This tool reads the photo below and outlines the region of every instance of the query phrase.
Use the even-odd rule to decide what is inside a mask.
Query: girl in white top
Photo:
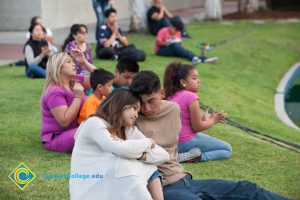
[[[137,118],[140,107],[140,100],[127,90],[117,89],[109,95],[100,105],[95,115],[89,118],[80,125],[75,135],[75,145],[73,150],[71,162],[70,193],[71,199],[87,199],[91,200],[96,199],[105,199],[109,200],[116,199],[120,200],[125,199],[138,200],[163,199],[162,188],[156,165],[163,163],[169,160],[169,154],[161,147],[155,144],[151,138],[146,138],[134,125]]]

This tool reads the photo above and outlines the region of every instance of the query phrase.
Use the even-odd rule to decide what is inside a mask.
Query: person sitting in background
[[[56,46],[54,44],[54,39],[53,34],[51,30],[51,29],[45,27],[44,25],[41,17],[37,16],[33,16],[35,17],[32,17],[30,25],[37,24],[41,25],[41,26],[46,28],[44,30],[45,34],[45,38],[44,39],[49,42],[49,47],[52,51],[54,53],[58,52],[58,50]],[[28,31],[26,34],[26,39],[29,39],[30,38],[30,34]]]
[[[214,58],[199,57],[192,52],[186,49],[182,46],[181,31],[183,27],[183,23],[179,20],[178,20],[174,18],[170,20],[171,24],[170,26],[163,28],[158,32],[154,49],[155,54],[159,56],[170,56],[181,57],[186,59],[190,61],[195,65],[199,63],[204,62],[214,63],[217,59],[216,57]]]
[[[93,64],[93,60],[92,51],[90,45],[87,41],[87,38],[88,30],[85,24],[73,24],[70,29],[70,32],[68,36],[65,40],[63,45],[62,46],[62,50],[69,53],[74,49],[78,49],[82,51],[86,59],[89,63]],[[87,69],[79,63],[75,61],[76,69],[77,74],[90,74],[91,71],[87,71]]]
[[[113,90],[120,88],[127,89],[128,91],[128,86],[131,84],[132,80],[139,71],[139,66],[137,62],[128,58],[122,58],[118,63],[115,69],[115,73],[114,71],[115,77],[113,83]]]
[[[179,133],[178,148],[178,161],[182,162],[194,159],[194,162],[217,160],[226,159],[230,157],[232,153],[232,149],[230,144],[214,137],[205,134],[200,132],[208,129],[217,124],[225,120],[227,114],[220,112],[215,112],[210,115],[207,109],[203,117],[202,118],[200,111],[200,103],[197,94],[200,87],[200,81],[197,69],[192,65],[184,64],[175,62],[167,66],[164,75],[164,81],[165,99],[176,103],[179,105],[181,113],[181,119],[182,127]],[[200,149],[201,151],[201,157],[200,154]]]
[[[112,59],[117,60],[126,57],[130,58],[136,61],[143,61],[147,58],[144,51],[136,49],[136,47],[132,44],[129,45],[127,38],[119,27],[117,21],[117,11],[113,8],[109,8],[111,9],[106,10],[105,14],[106,20],[106,24],[102,25],[100,28],[99,34],[97,36],[96,57],[100,59]]]
[[[41,111],[42,115],[41,138],[44,148],[51,151],[71,153],[74,145],[74,135],[78,127],[77,118],[80,110],[85,100],[84,88],[90,88],[90,75],[81,75],[76,73],[76,68],[73,60],[75,60],[87,68],[88,72],[95,67],[86,60],[82,52],[77,49],[71,51],[71,56],[66,52],[60,52],[51,56],[47,64],[46,79],[44,88],[41,99]]]
[[[181,18],[178,16],[173,17],[172,13],[167,10],[163,3],[163,0],[153,0],[153,6],[148,10],[147,15],[147,19],[150,33],[155,36],[156,36],[159,31],[159,30],[170,25],[170,20],[173,18],[177,20],[182,22]],[[182,37],[189,38],[190,38],[189,34],[187,32],[184,27],[181,30]]]
[[[34,24],[29,27],[30,37],[26,43],[25,43],[23,52],[25,57],[26,69],[25,67],[26,76],[32,78],[45,78],[46,74],[45,70],[48,59],[48,58],[52,53],[51,49],[48,46],[48,42],[45,40],[43,40],[44,36],[43,28],[41,25],[37,24]]]
[[[80,124],[87,118],[91,115],[96,113],[98,107],[102,100],[106,98],[109,93],[111,93],[112,89],[112,85],[114,77],[112,73],[103,69],[96,69],[91,73],[90,78],[90,84],[93,90],[93,93],[87,98],[82,107],[78,118],[78,123]]]

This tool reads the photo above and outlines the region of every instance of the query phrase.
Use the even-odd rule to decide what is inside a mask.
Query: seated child
[[[91,73],[90,80],[90,84],[93,90],[93,92],[86,100],[84,104],[81,109],[78,119],[79,124],[91,115],[96,113],[98,106],[105,97],[112,91],[112,87],[113,79],[114,77],[112,73],[103,69],[96,69]]]
[[[167,27],[161,29],[158,33],[156,38],[156,42],[154,50],[155,54],[159,56],[171,56],[184,58],[192,62],[193,65],[195,65],[202,62],[213,63],[219,58],[215,58],[217,57],[212,58],[200,57],[195,54],[182,46],[181,33],[179,32],[183,29],[183,25],[182,21],[173,18],[173,19],[170,20],[171,25]]]
[[[113,90],[117,88],[129,89],[128,88],[128,86],[131,84],[132,80],[139,71],[139,66],[137,62],[131,59],[127,58],[122,58],[118,63],[115,70],[115,75],[113,83]]]

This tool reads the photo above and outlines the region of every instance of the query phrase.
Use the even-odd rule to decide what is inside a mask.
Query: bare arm
[[[72,49],[71,51],[71,55],[73,59],[74,59],[79,63],[83,65],[90,73],[94,71],[97,68],[94,65],[87,61],[82,51],[78,49]]]
[[[113,32],[110,38],[103,42],[103,46],[106,48],[110,47],[115,39],[116,39],[116,36],[117,34]]]
[[[81,84],[76,82],[74,85],[73,89],[75,97],[73,101],[69,107],[66,105],[56,107],[50,110],[56,120],[60,125],[61,126],[65,128],[69,126],[74,120],[77,116],[79,111],[83,93],[83,88]]]
[[[198,99],[192,102],[189,107],[191,125],[194,131],[197,132],[206,130],[213,126],[215,124],[220,122],[224,120],[226,116],[224,113],[214,113],[210,116],[208,116],[208,111],[206,111],[206,117],[202,118],[200,112],[200,104]]]
[[[173,16],[171,12],[169,12],[164,6],[164,10],[165,14],[169,20],[170,19],[174,17]]]

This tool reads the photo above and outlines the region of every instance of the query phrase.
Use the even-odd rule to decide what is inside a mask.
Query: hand
[[[227,114],[223,112],[214,112],[216,113],[212,113],[211,117],[209,118],[213,120],[215,124],[220,122],[223,123],[224,123],[227,116]]]
[[[82,51],[78,49],[72,49],[71,52],[71,57],[77,62],[81,64],[84,64],[86,61],[86,59]]]
[[[50,56],[52,53],[51,49],[47,46],[45,46],[41,48],[42,50],[43,57],[48,56]]]
[[[118,34],[118,24],[115,22],[112,27],[112,32],[116,34]]]
[[[84,88],[79,82],[75,82],[74,86],[73,87],[73,92],[76,98],[77,97],[82,97],[84,89]]]
[[[202,118],[203,121],[206,121],[210,119],[211,118],[211,114],[209,113],[209,109],[208,107],[205,111],[205,113],[203,117]]]

